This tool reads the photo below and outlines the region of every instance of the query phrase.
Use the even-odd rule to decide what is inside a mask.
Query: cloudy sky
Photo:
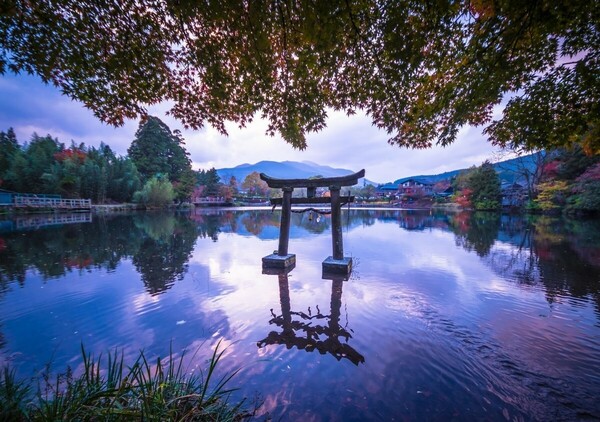
[[[445,148],[437,147],[427,150],[409,150],[387,145],[387,134],[372,126],[369,118],[363,115],[348,117],[341,113],[331,112],[326,129],[320,132],[308,134],[308,148],[303,151],[295,150],[280,138],[265,135],[266,123],[258,120],[245,129],[239,129],[233,124],[228,126],[229,137],[223,136],[209,126],[199,131],[188,131],[177,121],[165,115],[168,105],[161,105],[150,109],[150,113],[160,118],[173,130],[181,129],[195,169],[222,168],[264,160],[281,161],[310,161],[320,164],[357,171],[364,167],[367,179],[382,183],[413,175],[432,174],[481,164],[484,160],[492,158],[497,150],[484,139],[479,128],[463,127],[455,144]],[[87,145],[98,146],[102,140],[119,154],[125,155],[138,127],[138,121],[128,121],[123,127],[115,128],[101,123],[88,109],[64,96],[55,87],[44,85],[37,77],[26,75],[2,75],[0,79],[0,130],[6,131],[9,127],[13,127],[21,144],[29,139],[34,132],[40,135],[50,134],[68,145],[73,140],[77,143],[83,142]]]

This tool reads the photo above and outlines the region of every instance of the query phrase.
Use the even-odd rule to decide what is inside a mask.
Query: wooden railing
[[[196,205],[227,205],[231,203],[231,200],[228,201],[226,198],[222,197],[204,197],[200,198],[195,198],[192,202]]]
[[[91,199],[69,199],[45,197],[39,197],[30,195],[26,196],[15,195],[13,205],[17,208],[40,208],[63,209],[91,209]]]

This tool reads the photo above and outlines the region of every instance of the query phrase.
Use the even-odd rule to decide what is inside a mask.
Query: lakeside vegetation
[[[85,198],[97,205],[127,203],[134,203],[143,208],[163,208],[170,205],[201,201],[207,198],[217,199],[221,203],[269,198],[281,194],[278,190],[270,189],[255,170],[240,181],[233,176],[223,182],[215,169],[194,171],[180,131],[173,131],[158,118],[151,116],[141,122],[126,156],[119,156],[104,142],[97,148],[71,142],[69,147],[50,135],[40,136],[34,133],[30,141],[20,145],[12,128],[0,133],[0,189],[17,192],[40,194],[59,194],[66,198]],[[502,198],[508,196],[501,182],[499,171],[488,161],[436,182],[428,191],[418,187],[406,192],[381,193],[379,188],[371,184],[345,189],[344,194],[356,196],[360,201],[384,205],[395,199],[401,199],[406,205],[421,208],[451,204],[462,209],[485,210],[497,210],[508,207],[534,213],[557,213],[597,215],[600,210],[600,155],[588,154],[578,143],[568,148],[546,150],[518,158],[511,169],[501,169],[502,175],[510,174],[514,182],[509,188],[511,197],[508,202]],[[296,189],[293,196],[305,196],[303,189]],[[327,194],[326,188],[319,194]]]
[[[245,409],[244,401],[232,402],[229,395],[235,390],[229,386],[238,371],[233,371],[216,379],[216,368],[220,364],[224,351],[218,343],[204,371],[199,374],[189,373],[184,366],[184,353],[177,359],[171,350],[168,357],[151,362],[142,350],[131,366],[126,364],[122,353],[115,350],[104,358],[100,355],[96,358],[81,347],[83,370],[77,375],[69,366],[64,373],[51,375],[49,365],[39,379],[28,381],[17,379],[16,371],[6,366],[0,370],[0,420],[21,421],[88,420],[133,420],[206,421],[239,421],[247,418],[253,414]]]

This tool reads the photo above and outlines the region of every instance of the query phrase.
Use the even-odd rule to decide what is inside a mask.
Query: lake
[[[144,213],[121,215],[66,214],[0,220],[0,364],[9,363],[23,379],[37,375],[49,364],[58,371],[81,367],[81,345],[97,355],[118,348],[130,359],[140,350],[153,357],[185,352],[188,371],[200,371],[217,343],[227,348],[219,371],[241,370],[232,380],[236,397],[248,397],[249,407],[257,397],[262,403],[258,419],[318,421],[491,420],[600,420],[600,220],[581,221],[484,213],[457,213],[372,209],[343,211],[344,253],[354,259],[354,270],[349,279],[324,279],[320,263],[332,253],[330,217],[293,213],[289,249],[297,258],[296,267],[286,274],[263,274],[261,259],[278,248],[279,212],[263,209],[197,209],[187,213]]]

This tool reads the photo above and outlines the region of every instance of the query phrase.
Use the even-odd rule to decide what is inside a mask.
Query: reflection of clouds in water
[[[142,314],[155,309],[159,308],[160,299],[160,295],[151,295],[144,292],[133,296],[130,300],[133,305],[136,314]]]
[[[263,405],[261,407],[259,416],[265,416],[276,409],[278,414],[287,414],[288,408],[292,401],[293,390],[282,384],[280,391],[267,395],[264,399]]]
[[[450,232],[434,229],[424,232],[406,231],[395,224],[378,222],[365,231],[358,232],[356,236],[349,235],[350,243],[354,242],[361,246],[361,276],[368,278],[370,273],[385,280],[391,277],[401,280],[403,284],[414,284],[413,288],[418,290],[421,277],[426,274],[432,284],[436,278],[440,280],[453,280],[455,287],[460,286],[460,292],[455,299],[471,301],[483,282],[489,289],[502,291],[506,289],[505,284],[499,277],[488,277],[481,279],[481,275],[489,272],[480,259],[473,259],[473,254],[455,245],[455,235]],[[419,271],[422,275],[413,279],[405,276],[413,271]]]

